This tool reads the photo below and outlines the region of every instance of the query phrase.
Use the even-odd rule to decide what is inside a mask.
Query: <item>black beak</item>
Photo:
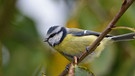
[[[48,42],[48,38],[45,38],[44,42]]]

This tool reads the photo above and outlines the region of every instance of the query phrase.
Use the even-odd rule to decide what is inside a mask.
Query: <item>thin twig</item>
[[[89,45],[87,50],[90,50],[87,52],[86,50],[78,59],[78,63],[79,63],[87,56],[95,50],[98,46],[104,37],[111,31],[114,26],[115,28],[115,25],[118,21],[120,18],[131,5],[134,1],[135,0],[124,0],[123,4],[122,4],[121,8],[114,18],[112,20],[108,25],[107,27],[100,35],[90,46]],[[64,70],[60,76],[64,76],[69,72],[67,70]]]
[[[69,68],[68,76],[75,76],[75,67],[77,64],[77,58],[78,57],[74,56],[74,62],[72,63],[71,64]]]

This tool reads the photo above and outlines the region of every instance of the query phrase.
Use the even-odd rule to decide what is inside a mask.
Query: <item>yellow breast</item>
[[[76,56],[80,55],[80,53],[81,55],[83,51],[84,52],[85,51],[87,46],[88,46],[95,41],[96,38],[97,40],[97,36],[90,36],[92,35],[84,36],[73,36],[72,34],[68,34],[60,44],[55,46],[54,48],[59,52],[63,54],[63,53],[67,55]],[[97,57],[100,53],[104,48],[104,42],[106,42],[106,40],[102,41],[101,43],[97,48],[94,53],[96,53]],[[71,60],[69,57],[65,56],[67,58],[70,60]]]

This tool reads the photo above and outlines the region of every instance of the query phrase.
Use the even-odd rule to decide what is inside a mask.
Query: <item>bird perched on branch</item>
[[[97,38],[100,34],[99,32],[89,31],[91,30],[85,30],[74,28],[69,28],[58,26],[52,26],[52,28],[51,26],[47,32],[46,39],[45,37],[45,42],[49,42],[47,43],[61,54],[67,58],[68,60],[72,61],[74,56],[78,56],[77,57],[81,55],[86,49],[87,52],[87,46],[91,45]],[[93,59],[94,57],[98,57],[104,48],[105,48],[106,42],[111,41],[120,41],[131,40],[135,39],[135,33],[130,33],[126,34],[114,36],[110,35],[109,34],[105,36],[105,38],[101,41],[99,46],[96,49],[96,50],[86,57],[83,61],[84,62],[86,61],[87,63],[87,59]]]

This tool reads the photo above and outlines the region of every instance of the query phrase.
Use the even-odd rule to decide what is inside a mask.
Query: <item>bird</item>
[[[73,61],[74,57],[74,56],[78,57],[85,51],[87,51],[87,47],[93,43],[99,36],[102,33],[89,30],[85,30],[76,28],[68,28],[60,26],[51,26],[48,30],[46,35],[45,42],[46,42],[53,48],[61,54],[70,61]],[[100,45],[94,50],[96,51],[94,51],[85,58],[82,62],[87,63],[87,62],[92,60],[97,57],[99,57],[104,48],[106,47],[107,43],[107,42],[112,41],[116,42],[117,41],[121,41],[134,40],[135,38],[135,34],[134,32],[132,33],[124,34],[120,35],[112,36],[114,35],[107,34],[104,38],[100,43]]]

